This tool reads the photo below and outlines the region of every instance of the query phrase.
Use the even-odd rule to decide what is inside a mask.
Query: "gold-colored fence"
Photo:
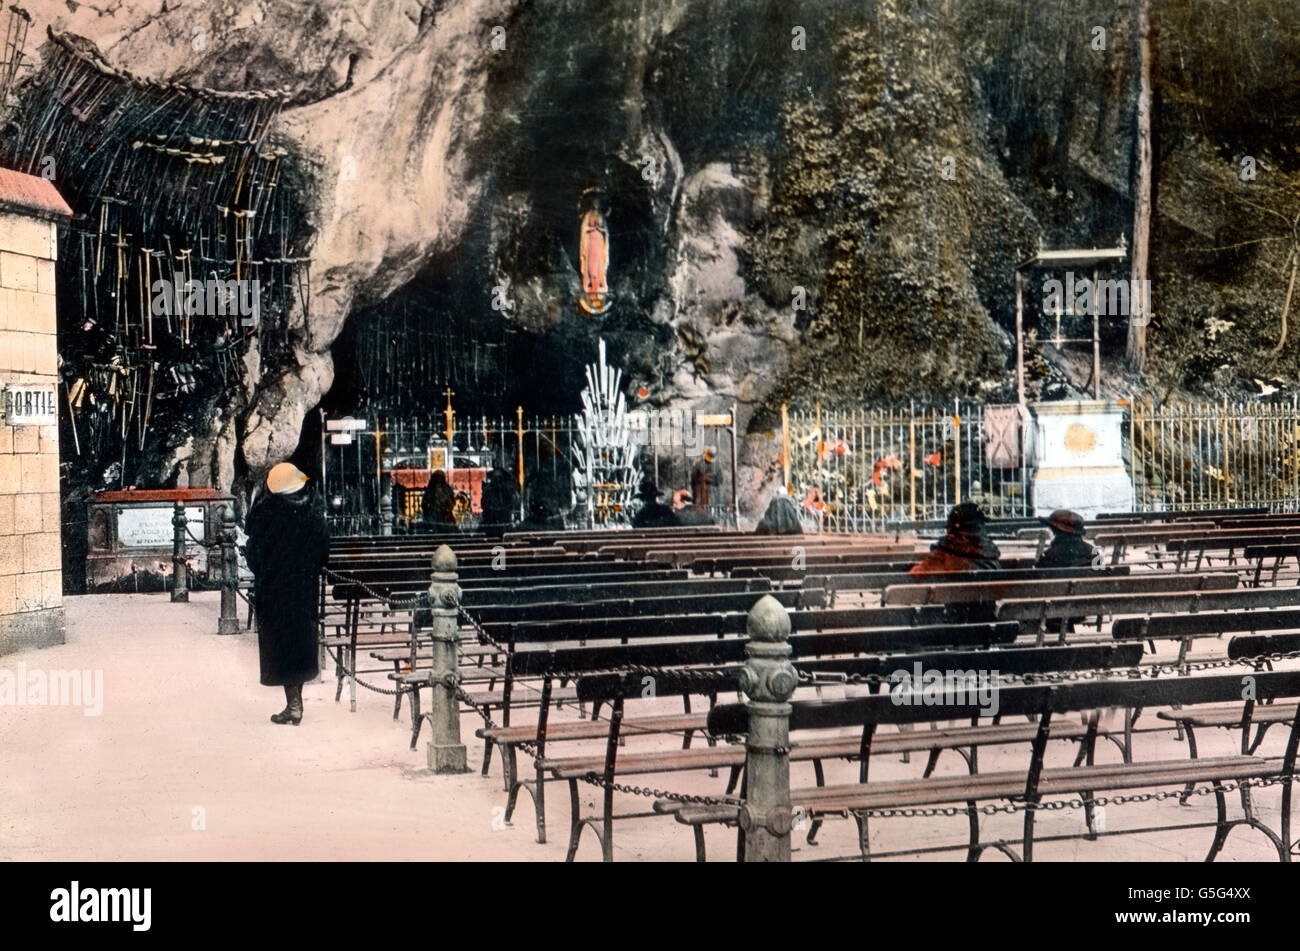
[[[1208,402],[1156,405],[1152,400],[1140,398],[1131,401],[1128,423],[1129,460],[1134,481],[1136,506],[1139,510],[1198,509],[1267,506],[1274,510],[1295,511],[1300,493],[1300,404],[1295,399],[1285,402]]]

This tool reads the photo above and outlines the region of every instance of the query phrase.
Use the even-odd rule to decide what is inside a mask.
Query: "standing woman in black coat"
[[[288,461],[274,465],[267,476],[265,490],[254,503],[246,519],[248,565],[254,576],[254,601],[258,624],[260,683],[269,686],[283,686],[287,702],[285,710],[270,717],[273,723],[299,725],[303,716],[302,685],[318,676],[317,634],[319,575],[328,558],[329,531],[314,492],[307,488],[308,477]]]

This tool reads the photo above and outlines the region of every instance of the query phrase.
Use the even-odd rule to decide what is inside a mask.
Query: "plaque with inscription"
[[[169,548],[173,541],[173,528],[172,523],[173,507],[136,507],[119,510],[117,535],[120,546],[130,548]],[[185,508],[190,533],[193,537],[187,540],[192,544],[196,538],[201,543],[205,536],[204,510],[201,505]]]

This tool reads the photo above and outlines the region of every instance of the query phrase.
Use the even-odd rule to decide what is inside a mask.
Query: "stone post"
[[[428,766],[437,773],[462,773],[468,771],[466,746],[461,742],[459,704],[456,692],[461,680],[459,672],[459,606],[461,591],[457,583],[457,559],[448,545],[441,545],[433,555],[431,582],[428,592],[432,618],[432,671],[430,679],[431,691],[431,737],[427,752]]]
[[[379,535],[384,536],[391,536],[393,532],[394,514],[391,491],[382,485],[379,503]]]
[[[186,556],[187,538],[187,517],[184,505],[179,499],[175,503],[172,521],[174,530],[173,537],[173,583],[170,598],[171,602],[188,602],[188,580]]]
[[[235,516],[230,505],[221,508],[220,550],[221,566],[221,595],[218,634],[240,634],[237,603],[238,575],[238,558],[236,546]]]
[[[798,680],[789,658],[792,651],[787,641],[792,627],[788,613],[776,599],[767,594],[748,612],[746,658],[739,684],[747,699],[749,726],[746,743],[747,796],[738,818],[745,835],[745,861],[750,862],[790,862],[792,816],[789,781],[789,719],[792,708],[789,702]]]

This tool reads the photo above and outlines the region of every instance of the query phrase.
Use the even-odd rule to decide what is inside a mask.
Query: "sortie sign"
[[[0,406],[2,410],[4,423],[10,426],[36,426],[55,425],[57,421],[57,402],[55,384],[22,384],[12,383],[0,386]]]

